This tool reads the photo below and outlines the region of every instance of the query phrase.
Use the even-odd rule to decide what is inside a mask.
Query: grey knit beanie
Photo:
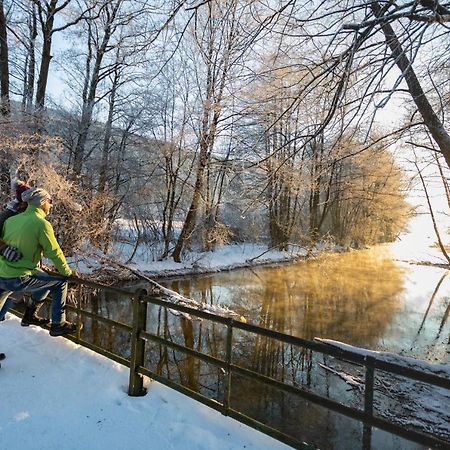
[[[45,190],[41,188],[32,188],[27,190],[22,193],[22,201],[26,202],[33,205],[38,206],[46,200],[50,200],[51,198],[50,194]]]

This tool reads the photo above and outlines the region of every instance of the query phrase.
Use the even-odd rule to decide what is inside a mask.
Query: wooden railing
[[[432,448],[445,449],[450,448],[450,442],[432,434],[420,431],[387,420],[374,414],[374,383],[376,371],[381,371],[442,388],[450,390],[450,380],[446,378],[393,363],[381,361],[369,356],[327,345],[321,342],[303,339],[207,312],[169,302],[156,293],[142,289],[136,292],[102,285],[83,280],[76,280],[77,288],[77,299],[74,305],[68,305],[68,310],[76,314],[78,323],[87,317],[129,333],[131,337],[131,355],[129,359],[82,339],[79,326],[76,336],[69,336],[70,339],[123,365],[130,368],[128,393],[132,396],[141,396],[146,394],[144,383],[145,376],[158,381],[213,408],[296,448],[309,449],[314,447],[298,440],[293,436],[271,427],[233,408],[231,397],[233,391],[232,374],[258,382],[286,393],[300,397],[310,402],[363,423],[362,449],[371,449],[372,427],[394,434],[406,439]],[[273,339],[279,342],[306,349],[363,367],[365,370],[363,409],[356,408],[317,394],[306,389],[271,377],[244,367],[236,363],[233,357],[233,338],[237,330]],[[195,317],[224,325],[226,329],[226,345],[224,359],[203,353],[149,332],[147,328],[147,304],[152,304]],[[219,401],[208,397],[149,369],[145,363],[145,351],[147,340],[180,352],[221,369],[225,375],[223,400]],[[83,308],[83,286],[128,297],[133,303],[132,326],[99,315]]]

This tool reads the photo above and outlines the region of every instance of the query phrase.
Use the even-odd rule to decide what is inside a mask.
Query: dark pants
[[[68,283],[66,278],[47,274],[46,272],[40,271],[29,276],[24,276],[16,278],[0,278],[0,319],[1,321],[11,305],[11,300],[7,299],[12,292],[27,292],[32,293],[32,304],[34,306],[44,301],[47,296],[51,293],[52,300],[51,307],[51,320],[53,324],[59,324],[65,322],[65,309]]]

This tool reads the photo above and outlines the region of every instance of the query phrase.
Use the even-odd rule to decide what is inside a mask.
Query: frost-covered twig
[[[324,364],[318,363],[319,366],[325,370],[326,370],[337,376],[342,379],[348,384],[350,385],[350,387],[359,391],[362,392],[364,391],[364,384],[361,378],[352,375],[347,373],[340,370],[335,369]]]
[[[276,244],[275,246],[270,247],[266,250],[260,254],[254,257],[248,259],[245,261],[250,263],[264,255],[273,250],[277,248]],[[304,249],[304,247],[298,244],[293,244],[289,243],[286,245],[300,247],[298,248]],[[303,256],[305,255],[299,253],[295,255],[293,256]],[[307,255],[312,252],[310,251],[308,251],[307,254]]]

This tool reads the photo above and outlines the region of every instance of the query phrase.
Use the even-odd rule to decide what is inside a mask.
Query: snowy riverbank
[[[135,255],[130,263],[129,259],[130,249],[123,246],[119,246],[107,256],[98,253],[91,248],[85,251],[82,257],[68,258],[69,264],[82,274],[87,276],[94,274],[99,276],[126,280],[139,278],[135,275],[141,273],[150,278],[159,278],[180,277],[190,275],[197,275],[265,265],[275,265],[303,260],[309,257],[313,257],[326,252],[342,252],[344,248],[334,245],[319,244],[313,249],[294,246],[287,251],[280,251],[271,249],[264,245],[247,243],[245,244],[229,244],[218,247],[214,252],[188,252],[181,263],[176,263],[170,257],[163,260],[151,260],[143,247]]]
[[[81,274],[88,277],[92,275],[96,278],[102,279],[131,280],[139,278],[137,274],[141,273],[150,278],[158,279],[198,275],[251,267],[277,265],[299,261],[327,253],[335,253],[352,250],[332,243],[324,242],[319,243],[313,248],[302,247],[295,245],[289,247],[288,251],[280,251],[270,248],[266,245],[254,243],[236,243],[217,246],[213,252],[203,252],[185,251],[182,263],[176,263],[170,256],[160,261],[154,251],[142,243],[136,250],[131,243],[121,242],[116,242],[107,256],[90,246],[84,248],[77,256],[68,258],[69,264]],[[436,239],[435,235],[429,231],[429,216],[419,215],[411,219],[409,231],[401,235],[394,243],[381,245],[388,247],[392,252],[393,257],[403,262],[416,263],[425,262],[438,265],[447,263],[439,250],[434,244]]]

